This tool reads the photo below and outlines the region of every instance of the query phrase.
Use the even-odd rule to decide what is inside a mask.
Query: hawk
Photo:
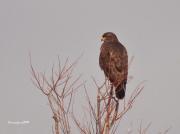
[[[119,99],[123,99],[125,95],[127,79],[128,71],[128,56],[126,48],[120,43],[117,37],[114,33],[110,32],[109,32],[102,34],[102,39],[100,40],[104,42],[102,44],[101,46],[99,58],[99,63],[100,67],[104,72],[105,75],[109,80],[115,89],[115,93],[117,98]]]

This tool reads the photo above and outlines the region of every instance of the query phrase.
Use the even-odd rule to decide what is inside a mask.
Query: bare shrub
[[[57,69],[53,66],[51,70],[50,76],[46,76],[45,73],[41,73],[35,70],[30,59],[30,66],[32,77],[33,84],[47,97],[51,111],[52,109],[54,124],[53,133],[58,134],[68,134],[73,133],[71,123],[69,123],[73,121],[78,129],[82,134],[113,134],[117,132],[118,125],[119,125],[121,120],[126,113],[132,108],[136,99],[144,88],[142,81],[134,90],[129,98],[125,97],[125,99],[121,100],[117,100],[113,92],[113,87],[108,80],[105,80],[102,85],[97,84],[95,78],[92,78],[95,85],[97,93],[96,98],[96,104],[94,105],[91,99],[88,94],[86,86],[84,82],[80,83],[79,81],[81,76],[76,77],[78,78],[73,78],[73,71],[78,61],[78,59],[74,62],[70,64],[68,58],[62,66],[61,66],[59,57],[58,60]],[[77,119],[73,112],[73,106],[72,99],[75,93],[81,86],[84,87],[86,98],[88,105],[88,113],[90,118],[86,122],[82,122]],[[144,128],[140,125],[138,133],[141,134],[146,134],[149,127],[150,127],[151,123]],[[168,129],[162,133],[166,134],[170,130]],[[129,66],[130,66],[133,59],[133,57],[130,61]]]

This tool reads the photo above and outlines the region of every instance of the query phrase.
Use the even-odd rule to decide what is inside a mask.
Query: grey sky
[[[58,54],[62,60],[69,56],[72,61],[77,57],[83,53],[84,55],[78,64],[77,73],[83,73],[83,80],[88,80],[91,86],[91,76],[96,77],[99,82],[104,79],[103,73],[98,66],[98,60],[101,34],[107,31],[111,31],[116,33],[119,39],[127,48],[130,57],[135,55],[135,59],[130,69],[130,73],[135,79],[128,85],[127,96],[131,93],[133,89],[140,81],[147,80],[144,91],[138,99],[133,110],[130,111],[121,124],[119,129],[123,133],[132,123],[135,128],[141,120],[146,124],[151,121],[152,125],[150,132],[154,133],[172,126],[171,134],[179,133],[180,124],[179,91],[180,87],[179,83],[180,71],[180,55],[179,51],[180,37],[180,2],[176,0],[136,0],[132,1],[128,0],[78,0],[74,1],[64,0],[0,0],[0,59],[1,63],[0,70],[1,92],[0,103],[1,107],[0,122],[0,134],[23,134],[42,133],[47,134],[51,133],[51,112],[48,107],[46,98],[34,88],[30,79],[28,52],[31,52],[33,62],[38,70],[47,71],[56,60]],[[8,120],[14,121],[18,120],[29,120],[31,124],[18,126],[6,124]],[[95,88],[91,93],[95,95]]]

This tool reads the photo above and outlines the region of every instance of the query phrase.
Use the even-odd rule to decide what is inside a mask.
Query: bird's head
[[[103,34],[101,40],[101,41],[106,42],[118,42],[118,38],[117,37],[114,33],[110,32],[107,32]]]

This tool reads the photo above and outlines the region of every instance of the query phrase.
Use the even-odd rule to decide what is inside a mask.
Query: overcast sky
[[[31,76],[29,68],[29,62],[28,53],[31,52],[33,63],[38,70],[48,72],[53,63],[57,60],[58,54],[62,61],[68,56],[72,61],[83,53],[83,56],[78,65],[76,72],[83,74],[83,80],[87,80],[88,87],[92,85],[91,75],[96,77],[99,82],[104,80],[103,72],[99,68],[98,63],[99,49],[101,44],[100,38],[103,33],[109,31],[116,33],[119,39],[128,50],[129,57],[136,56],[128,74],[134,77],[133,81],[127,85],[127,97],[133,91],[134,87],[142,81],[147,80],[144,91],[137,100],[134,107],[122,121],[119,128],[118,132],[124,132],[131,126],[136,129],[142,119],[144,126],[149,122],[153,122],[149,132],[156,133],[169,127],[172,126],[170,134],[175,134],[179,133],[180,123],[180,89],[180,35],[180,1],[176,0],[95,0],[71,0],[0,0],[0,60],[1,64],[0,69],[0,85],[1,91],[0,104],[1,108],[0,121],[0,134],[31,134],[33,133],[48,134],[52,133],[52,115],[47,102],[47,98],[42,95],[34,86],[30,80]],[[21,121],[26,120],[31,122],[25,125],[10,125],[7,121]],[[96,93],[95,89],[89,87],[92,91],[89,91],[92,96]],[[77,98],[77,101],[84,101]]]

